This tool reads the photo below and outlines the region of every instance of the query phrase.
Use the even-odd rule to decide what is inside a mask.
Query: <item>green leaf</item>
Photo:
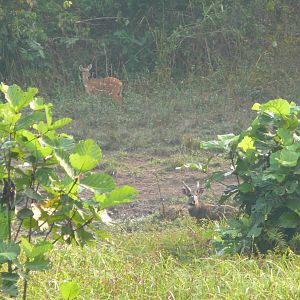
[[[21,237],[21,247],[24,252],[25,252],[26,256],[27,257],[31,257],[32,250],[33,248],[29,242],[26,238]]]
[[[274,113],[276,115],[285,116],[289,116],[291,113],[290,105],[288,101],[284,99],[278,98],[280,99],[271,100],[266,103],[261,105],[261,110],[266,111],[270,111]]]
[[[80,185],[90,189],[93,191],[97,190],[100,193],[109,192],[113,190],[116,186],[114,181],[112,177],[103,173],[99,173],[97,174],[93,174],[81,179],[80,184]]]
[[[25,93],[19,86],[15,85],[13,85],[8,87],[6,92],[5,95],[6,100],[14,107],[17,112],[21,110],[23,108],[29,105],[30,102],[34,100],[34,96],[38,93],[38,89],[36,88],[29,88]]]
[[[68,151],[72,151],[74,146],[74,141],[72,137],[71,136],[60,134],[62,135],[57,135],[52,132],[48,132],[47,134],[43,135],[42,139],[44,143],[50,146],[54,149],[62,149]]]
[[[254,145],[254,140],[253,138],[248,136],[244,136],[244,137],[240,143],[239,143],[237,147],[240,148],[242,148],[243,151],[246,152],[249,150],[256,150],[256,147]]]
[[[2,213],[0,210],[0,240],[4,240],[8,237],[9,229],[8,217],[6,213]]]
[[[68,153],[62,149],[56,149],[58,150],[54,150],[54,152],[55,156],[58,161],[60,165],[65,171],[68,175],[69,177],[73,178],[74,176],[74,172],[71,165],[70,164]]]
[[[12,261],[16,259],[20,253],[20,250],[19,245],[14,242],[12,242],[6,243],[0,240],[0,263],[4,263],[10,261]]]
[[[46,105],[44,99],[40,97],[36,97],[31,103],[30,101],[30,108],[33,110],[39,110],[46,109],[44,108],[48,105]]]
[[[294,198],[290,198],[286,203],[286,206],[291,210],[298,214],[300,217],[300,198],[298,197],[292,197]]]
[[[100,195],[96,193],[95,194],[95,199],[101,204],[101,208],[104,209],[115,206],[115,205],[127,203],[132,202],[138,193],[135,189],[129,186],[124,186],[122,187],[114,190],[107,196],[104,194]]]
[[[63,118],[61,119],[56,121],[48,128],[51,130],[55,130],[60,128],[70,123],[71,121],[72,123],[72,119],[70,118]]]
[[[17,216],[20,220],[27,219],[25,218],[33,217],[33,213],[32,210],[31,210],[28,208],[24,208],[22,209],[19,211],[18,211]]]
[[[25,263],[25,267],[32,271],[42,271],[47,270],[50,268],[50,264],[49,260],[42,256],[38,256],[40,257],[35,257],[32,261],[28,261]]]
[[[254,103],[252,107],[252,110],[256,111],[260,110],[261,106],[261,104],[259,103]]]
[[[17,297],[18,293],[18,288],[17,284],[19,279],[19,275],[15,273],[7,272],[1,272],[0,275],[1,275],[0,284],[0,290],[1,290],[6,293],[12,297]]]
[[[80,172],[85,172],[89,171],[93,169],[98,165],[101,160],[102,156],[102,153],[100,147],[92,140],[87,140],[83,141],[80,141],[75,147],[71,155],[70,156],[70,162],[72,167],[76,170]]]
[[[55,178],[56,180],[57,176],[56,171],[52,168],[42,167],[37,170],[35,174],[35,178],[37,179],[39,183],[43,185],[47,185],[49,186],[51,182],[51,177],[52,179]]]
[[[216,141],[201,142],[200,147],[200,149],[209,150],[226,150],[230,144],[232,142],[239,137],[232,134],[228,134],[226,135],[218,135],[218,140]]]
[[[241,193],[245,193],[252,192],[254,189],[254,187],[250,184],[246,182],[245,182],[239,185],[239,191],[243,192]]]
[[[42,121],[44,118],[44,114],[41,112],[33,112],[32,114],[26,115],[19,119],[16,125],[16,130],[24,129],[28,129],[31,126],[37,122]]]
[[[284,228],[297,228],[299,224],[299,219],[300,221],[298,214],[293,211],[289,210],[287,211],[285,211],[279,218],[279,225]]]
[[[42,241],[33,246],[31,254],[31,257],[37,257],[44,254],[52,249],[53,247],[52,243],[51,243],[47,241]]]
[[[39,202],[45,200],[45,198],[39,194],[39,193],[32,189],[29,188],[27,189],[24,191],[23,190],[23,194],[29,198],[33,199]]]
[[[280,155],[277,159],[280,165],[287,167],[294,167],[298,164],[297,163],[300,156],[300,153],[298,152],[291,151],[284,149],[280,151]]]
[[[290,131],[284,128],[279,128],[277,132],[278,135],[281,139],[283,145],[287,146],[292,144],[294,140],[293,141],[293,137]]]
[[[45,106],[45,112],[46,116],[47,124],[49,127],[52,125],[52,106],[51,104],[47,104],[49,105]]]
[[[80,287],[77,283],[73,282],[67,282],[59,285],[59,287],[62,297],[66,300],[70,300],[74,299],[79,295]]]

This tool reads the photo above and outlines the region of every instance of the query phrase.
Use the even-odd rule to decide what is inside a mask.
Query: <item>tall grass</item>
[[[209,241],[213,236],[213,222],[199,227],[192,221],[188,220],[161,226],[153,225],[144,230],[131,233],[123,232],[113,235],[114,244],[101,242],[95,247],[76,248],[70,247],[56,247],[52,254],[53,267],[51,271],[33,276],[31,288],[29,292],[29,299],[61,299],[58,290],[58,285],[66,281],[75,281],[81,286],[80,299],[215,299],[300,299],[300,263],[298,257],[291,254],[287,256],[271,254],[265,257],[249,258],[241,256],[227,257],[217,256],[212,252]]]
[[[297,78],[298,72],[274,64],[274,69],[264,66],[242,66],[233,70],[228,67],[221,68],[205,77],[190,76],[179,82],[156,74],[139,76],[124,81],[124,100],[127,111],[120,109],[109,97],[93,96],[88,96],[85,92],[82,84],[65,87],[57,87],[51,90],[44,89],[44,93],[55,103],[56,111],[59,115],[72,117],[74,121],[69,131],[78,138],[93,137],[106,150],[127,150],[132,151],[139,150],[151,152],[156,154],[175,153],[180,150],[195,146],[192,140],[213,138],[217,135],[231,132],[237,133],[246,128],[253,117],[251,107],[254,102],[263,102],[273,98],[282,97],[294,101],[298,99],[300,92]]]

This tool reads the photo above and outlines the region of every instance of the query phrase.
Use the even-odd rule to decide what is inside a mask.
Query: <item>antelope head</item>
[[[200,195],[203,194],[205,189],[202,187],[201,187],[199,182],[197,182],[197,188],[195,192],[193,193],[190,187],[184,182],[183,181],[184,188],[183,186],[182,193],[188,197],[188,204],[187,202],[188,208],[189,210],[194,208],[196,206],[200,207],[202,203],[201,203],[200,199]]]

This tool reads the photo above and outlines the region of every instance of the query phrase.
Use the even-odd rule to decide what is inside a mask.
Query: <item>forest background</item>
[[[299,17],[300,1],[276,0],[233,1],[227,0],[157,0],[153,1],[139,0],[109,0],[105,1],[89,0],[74,1],[52,0],[12,0],[0,2],[0,80],[10,84],[16,83],[22,86],[36,86],[44,96],[51,97],[51,102],[57,102],[56,106],[59,113],[70,116],[78,121],[73,128],[79,137],[91,135],[106,149],[116,150],[122,148],[133,150],[152,146],[158,143],[171,146],[188,143],[195,134],[206,137],[231,131],[238,132],[248,122],[251,103],[281,97],[296,101],[299,97]],[[84,92],[78,66],[93,63],[92,77],[116,76],[123,81],[125,102],[132,116],[130,121],[119,113],[106,102],[101,102],[103,117],[101,121],[94,101],[88,100]],[[226,119],[236,107],[240,112],[234,123]],[[97,127],[108,127],[110,139],[92,128]],[[167,129],[171,121],[178,129],[177,134]],[[142,139],[137,128],[147,128]],[[120,128],[121,124],[131,131],[130,136]],[[82,114],[90,118],[81,120]],[[170,107],[166,110],[161,108],[166,105]],[[174,110],[177,116],[174,121]]]

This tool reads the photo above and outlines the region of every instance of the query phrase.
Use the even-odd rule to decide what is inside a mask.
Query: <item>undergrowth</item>
[[[248,258],[236,255],[230,257],[217,255],[211,252],[210,241],[213,237],[213,229],[216,224],[208,222],[199,227],[190,218],[173,223],[156,224],[152,227],[147,225],[145,230],[129,233],[123,230],[114,230],[113,237],[114,243],[101,243],[95,248],[88,248],[56,247],[52,254],[53,269],[51,274],[45,273],[33,276],[31,288],[29,292],[30,299],[60,299],[58,285],[70,280],[79,284],[81,288],[79,299],[216,299],[299,299],[300,295],[299,289],[300,265],[298,257],[292,254],[287,255],[269,254],[264,257]]]

